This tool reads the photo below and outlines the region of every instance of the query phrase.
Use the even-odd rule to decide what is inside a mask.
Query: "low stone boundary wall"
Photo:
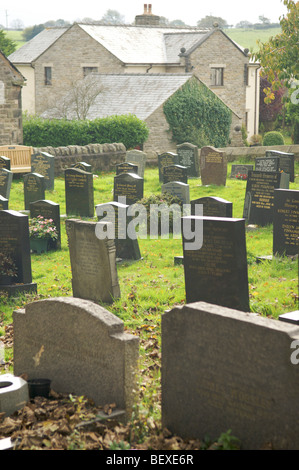
[[[117,164],[125,161],[126,151],[126,147],[121,143],[115,143],[111,144],[92,144],[84,146],[77,146],[73,145],[64,147],[53,147],[33,148],[33,153],[44,152],[54,156],[55,158],[55,176],[61,176],[66,168],[70,168],[75,163],[82,161],[91,165],[93,171],[100,171],[105,172],[114,171]]]
[[[266,150],[275,150],[288,153],[293,153],[296,160],[299,160],[299,145],[285,145],[281,146],[264,146],[242,147],[229,147],[223,148],[218,150],[225,152],[227,156],[228,161],[234,161],[240,158],[247,158],[251,160],[257,158],[255,157],[260,157],[265,156]]]

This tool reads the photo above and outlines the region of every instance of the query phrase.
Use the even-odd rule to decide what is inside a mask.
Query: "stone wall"
[[[299,145],[284,145],[282,146],[265,146],[243,147],[230,147],[218,149],[226,153],[229,162],[235,161],[241,158],[247,158],[250,160],[254,159],[257,157],[264,157],[267,150],[277,150],[283,152],[289,153],[293,153],[295,157],[295,160],[299,160]]]

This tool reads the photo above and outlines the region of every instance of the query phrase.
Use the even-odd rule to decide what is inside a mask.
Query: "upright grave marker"
[[[49,242],[50,248],[57,249],[61,249],[61,235],[60,212],[60,206],[59,204],[49,200],[41,200],[30,203],[30,217],[35,218],[40,215],[46,219],[52,219],[56,227],[58,234],[57,240],[50,240]]]
[[[83,217],[94,217],[94,196],[93,177],[92,173],[86,172],[78,168],[70,168],[65,170],[65,190],[66,212],[67,215],[75,215]]]
[[[45,199],[45,177],[37,173],[29,173],[24,176],[24,198],[25,210],[30,210],[30,203],[38,200]]]
[[[10,158],[9,158],[5,156],[0,156],[0,169],[5,169],[10,171],[11,169],[11,162]]]
[[[273,227],[273,255],[299,255],[299,190],[274,189],[274,204]]]
[[[118,175],[122,173],[134,173],[138,174],[138,165],[128,162],[123,162],[121,163],[116,165],[116,175]]]
[[[0,169],[0,195],[5,198],[9,199],[13,177],[13,173],[9,170],[2,168],[4,169]]]
[[[266,171],[275,172],[279,171],[280,165],[280,161],[278,157],[256,157],[255,162],[255,171]]]
[[[232,164],[231,167],[231,178],[247,179],[248,175],[248,173],[250,170],[254,170],[254,166],[253,165],[245,164]]]
[[[285,172],[289,174],[290,178],[289,180],[290,182],[294,182],[295,175],[294,172],[294,154],[292,153],[288,153],[275,150],[267,150],[266,153],[266,157],[279,157],[279,164],[280,170]]]
[[[165,184],[174,181],[181,182],[187,184],[188,182],[187,169],[188,168],[181,165],[174,164],[174,165],[165,166],[163,169],[163,184]]]
[[[73,167],[71,168],[77,168],[82,170],[86,172],[92,172],[92,167],[91,165],[86,163],[87,162],[77,162],[71,166]]]
[[[190,193],[189,184],[184,183],[180,182],[173,181],[168,183],[163,184],[161,188],[163,194],[165,192],[177,197],[181,200],[182,204],[189,204],[190,202]]]
[[[95,232],[97,223],[72,219],[66,219],[66,226],[71,264],[73,296],[84,299],[109,303],[120,297],[120,292],[116,264],[116,252],[114,240],[104,239],[99,239]]]
[[[243,212],[243,216],[247,221],[248,224],[256,224],[262,226],[273,223],[274,192],[275,189],[282,188],[287,189],[289,182],[289,175],[285,173],[275,172],[268,172],[250,171],[248,177],[245,196]]]
[[[54,156],[51,155],[45,152],[40,152],[31,155],[31,169],[32,173],[37,173],[44,176],[45,189],[50,191],[54,190]]]
[[[202,185],[226,185],[227,171],[227,158],[225,153],[215,148],[210,146],[206,146],[201,149],[200,156],[200,169],[201,175]]]
[[[202,222],[203,232],[202,245],[200,249],[187,249],[189,243],[182,225],[185,284],[186,303],[201,301],[212,303],[244,311],[249,311],[249,298],[245,230],[245,219],[238,219],[219,217],[206,217],[188,216],[182,218],[182,223],[187,222],[191,223],[191,233],[195,233],[197,223]]]
[[[114,177],[114,194],[113,199],[117,202],[119,197],[126,197],[126,204],[130,205],[135,203],[139,200],[143,198],[144,184],[144,179],[138,175],[133,173],[122,173]]]
[[[0,210],[8,210],[8,199],[3,197],[3,196],[0,195]]]
[[[190,201],[191,209],[191,215],[196,215],[195,208],[196,204],[203,204],[203,216],[212,217],[228,217],[226,218],[232,217],[232,212],[233,206],[232,202],[226,200],[218,197],[203,197],[198,199]]]
[[[162,182],[163,180],[163,168],[170,165],[178,164],[179,162],[178,155],[172,152],[165,152],[163,153],[158,155],[158,163],[159,177],[159,181]]]
[[[145,170],[147,156],[145,152],[138,150],[133,149],[126,152],[126,162],[129,162],[137,165],[138,167],[138,175],[142,178],[144,178],[144,174]]]
[[[177,152],[178,156],[179,164],[186,167],[187,171],[188,177],[200,177],[199,159],[198,148],[197,146],[187,142],[177,145]]]

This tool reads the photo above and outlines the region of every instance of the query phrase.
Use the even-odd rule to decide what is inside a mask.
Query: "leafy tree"
[[[45,29],[45,26],[42,24],[38,24],[40,25],[35,25],[31,27],[28,27],[24,29],[22,35],[25,41],[29,41],[30,40],[35,36]]]
[[[108,9],[101,19],[101,21],[107,24],[124,24],[125,20],[124,21],[124,16],[119,13],[118,11],[110,9]]]
[[[215,23],[216,23],[220,26],[218,27],[226,27],[228,22],[220,17],[217,17],[209,15],[206,16],[206,17],[202,19],[197,22],[197,26],[201,28],[212,28]]]
[[[265,100],[266,95],[265,94],[264,89],[267,89],[270,85],[270,84],[266,77],[262,77],[260,85],[260,122],[274,122],[278,115],[282,114],[283,104],[283,97],[286,91],[285,87],[280,87],[279,89],[274,91],[274,99],[270,103],[266,103]]]
[[[16,49],[16,45],[12,40],[8,38],[3,30],[0,30],[0,49],[3,54],[7,56],[14,52]]]

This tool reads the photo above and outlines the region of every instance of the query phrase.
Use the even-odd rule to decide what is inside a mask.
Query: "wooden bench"
[[[0,156],[5,156],[9,158],[11,162],[11,171],[14,173],[31,173],[31,156],[33,153],[33,148],[28,146],[16,145],[8,145],[6,146],[0,146]]]

